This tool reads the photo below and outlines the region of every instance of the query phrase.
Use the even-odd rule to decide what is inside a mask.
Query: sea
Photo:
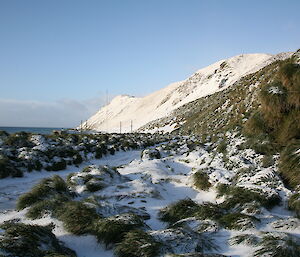
[[[0,130],[8,132],[10,134],[11,134],[23,131],[37,134],[50,134],[54,131],[65,129],[67,128],[58,128],[40,127],[0,127]]]

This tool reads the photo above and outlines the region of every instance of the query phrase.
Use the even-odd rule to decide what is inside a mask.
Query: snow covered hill
[[[166,116],[176,109],[185,104],[200,98],[225,89],[232,85],[246,75],[256,72],[267,65],[277,60],[288,58],[293,53],[282,53],[277,55],[263,54],[243,54],[224,60],[215,63],[198,71],[184,81],[173,83],[166,87],[149,95],[140,98],[126,95],[121,95],[114,98],[108,105],[103,107],[94,115],[83,124],[83,127],[99,131],[112,132],[120,132],[120,127],[122,132],[130,132],[131,128],[135,130],[152,121]],[[164,129],[171,131],[173,127]]]

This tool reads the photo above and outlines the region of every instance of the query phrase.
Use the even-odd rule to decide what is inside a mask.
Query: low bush
[[[173,223],[178,221],[182,219],[194,216],[194,215],[198,209],[198,205],[193,201],[190,199],[183,199],[164,208],[159,211],[159,219],[165,222]]]
[[[66,169],[67,165],[66,161],[63,159],[57,162],[54,162],[49,165],[45,168],[48,171],[58,171]]]
[[[44,215],[49,214],[54,217],[57,217],[57,213],[62,207],[64,203],[70,200],[68,197],[61,195],[57,195],[50,199],[48,199],[42,200],[33,204],[29,209],[26,214],[26,218],[27,217],[31,219],[38,219],[43,217]]]
[[[1,158],[0,156],[0,179],[5,178],[9,176],[16,177],[21,177],[23,176],[23,172],[14,166],[8,158]]]
[[[83,203],[82,202],[74,201],[71,201],[64,203],[61,207],[57,212],[58,219],[62,221],[65,229],[69,232],[74,234],[76,235],[80,235],[94,231],[93,230],[93,225],[97,219],[102,218],[95,212],[97,211],[93,208],[89,207]]]
[[[20,210],[32,205],[33,204],[39,201],[46,199],[52,198],[54,195],[59,194],[69,195],[69,191],[67,186],[64,180],[60,177],[56,175],[51,178],[47,178],[42,180],[39,184],[35,185],[29,192],[22,195],[21,195],[17,201],[17,209]]]
[[[279,167],[279,171],[281,175],[286,183],[295,188],[298,184],[299,186],[300,176],[300,140],[296,140],[292,142],[280,153]]]
[[[300,193],[296,193],[294,194],[290,197],[288,201],[288,205],[289,209],[295,212],[298,218],[300,218]]]
[[[198,205],[197,211],[196,211],[194,215],[199,218],[205,220],[203,219],[208,219],[217,220],[223,216],[225,212],[224,211],[219,205],[208,202]]]
[[[158,256],[160,248],[160,243],[156,241],[155,241],[153,237],[147,233],[141,230],[134,230],[129,232],[125,235],[123,240],[119,243],[118,243],[116,248],[115,249],[115,254],[119,257],[154,257]]]
[[[104,243],[107,247],[111,245],[119,242],[123,239],[125,234],[130,231],[138,228],[143,226],[144,224],[142,220],[136,215],[134,214],[121,214],[123,215],[119,215],[103,219],[98,220],[94,225],[94,233],[99,241]]]
[[[243,230],[245,229],[254,227],[254,222],[256,222],[259,220],[255,218],[255,217],[240,213],[231,213],[224,215],[218,219],[218,222],[224,227],[230,229]]]
[[[218,188],[218,194],[220,195],[222,194],[227,196],[224,202],[220,204],[221,207],[227,210],[231,209],[237,206],[241,206],[244,204],[249,203],[254,201],[259,203],[263,206],[267,208],[271,208],[278,204],[279,204],[280,200],[279,196],[272,196],[268,197],[263,194],[264,193],[258,192],[244,188],[232,186],[221,186],[219,187]]]
[[[299,257],[300,249],[300,242],[299,238],[290,234],[284,233],[272,232],[274,233],[267,233],[264,235],[262,240],[260,244],[260,248],[254,252],[254,256],[257,257],[263,256],[282,257]]]
[[[0,224],[0,229],[5,231],[0,238],[0,249],[5,252],[5,256],[24,256],[33,257],[56,256],[62,256],[75,257],[76,253],[70,249],[65,247],[60,243],[51,231],[53,229],[49,226],[27,225],[29,224],[18,223],[10,221]]]
[[[193,177],[193,184],[197,189],[202,190],[207,190],[211,187],[211,183],[209,182],[209,178],[207,174],[203,171],[202,170],[198,170],[197,172],[193,174],[192,179]]]

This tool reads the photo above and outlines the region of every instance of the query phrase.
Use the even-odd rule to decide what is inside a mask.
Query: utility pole
[[[80,131],[82,134],[82,129],[83,123],[82,125],[82,121],[81,119],[80,127]]]
[[[133,130],[133,121],[131,119],[131,134]]]

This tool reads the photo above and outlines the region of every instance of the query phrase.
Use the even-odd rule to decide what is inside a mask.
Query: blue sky
[[[104,103],[106,89],[110,95],[126,94],[142,96],[164,87],[172,82],[184,79],[200,68],[219,60],[243,53],[277,53],[285,51],[294,51],[300,48],[300,21],[299,17],[300,1],[266,0],[262,1],[224,0],[153,0],[149,1],[137,0],[80,0],[0,0],[0,126],[76,126],[81,119],[86,119]]]

